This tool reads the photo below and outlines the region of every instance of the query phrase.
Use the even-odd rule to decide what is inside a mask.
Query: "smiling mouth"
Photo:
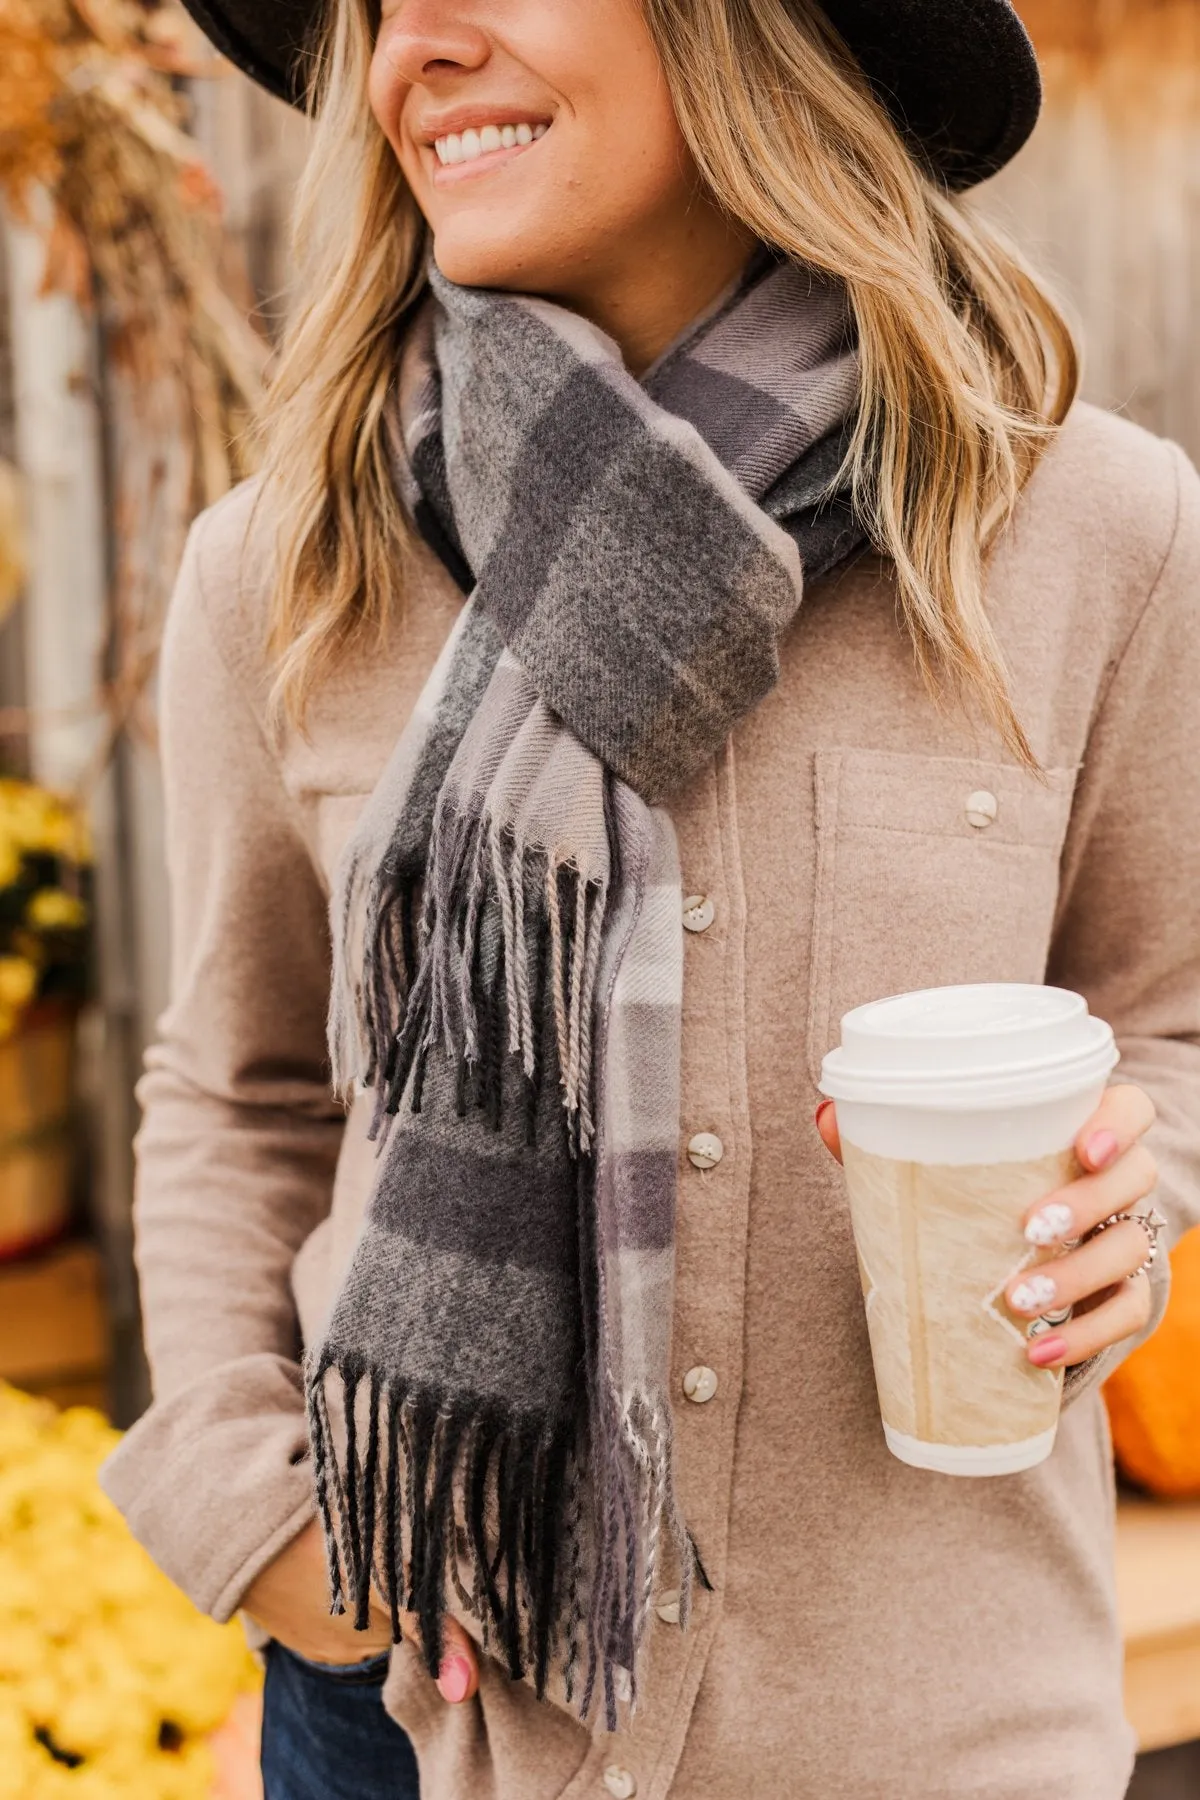
[[[545,135],[549,127],[544,121],[536,123],[486,125],[478,129],[468,129],[461,133],[451,133],[436,139],[433,146],[440,166],[447,167],[474,162],[501,152],[525,148]]]

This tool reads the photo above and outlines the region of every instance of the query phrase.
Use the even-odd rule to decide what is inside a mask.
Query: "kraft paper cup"
[[[1056,1254],[1027,1246],[1021,1225],[1028,1206],[1076,1174],[1073,1140],[1098,1104],[1118,1057],[1110,1027],[1090,1015],[1084,998],[1056,987],[992,984],[920,991],[870,1003],[843,1017],[841,1046],[825,1058],[819,1091],[835,1101],[885,1437],[894,1456],[916,1467],[972,1477],[1017,1472],[1042,1462],[1053,1449],[1061,1405],[1062,1371],[1037,1370],[1027,1359],[1028,1340],[1040,1327],[1008,1309],[1004,1291],[1015,1274]]]

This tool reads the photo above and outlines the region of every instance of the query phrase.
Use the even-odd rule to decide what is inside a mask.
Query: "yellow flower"
[[[215,1771],[205,1736],[226,1716],[237,1694],[261,1680],[238,1626],[218,1626],[200,1615],[133,1540],[118,1513],[95,1484],[97,1466],[120,1439],[98,1413],[79,1408],[61,1414],[0,1384],[0,1800],[209,1800]],[[74,1769],[55,1762],[33,1736],[38,1728],[84,1760]],[[168,1720],[184,1735],[177,1750],[159,1749],[161,1725]]]
[[[76,805],[61,798],[34,790],[38,795],[37,801],[30,804],[24,816],[28,833],[27,846],[30,850],[53,854],[77,864],[91,862],[91,842],[87,818]]]
[[[0,874],[6,874],[15,857],[18,869],[22,853],[39,853],[61,857],[78,864],[91,861],[91,844],[87,817],[73,801],[32,784],[4,777],[0,782],[0,841],[4,859],[0,866]]]
[[[0,1007],[18,1009],[27,1005],[34,995],[38,978],[38,971],[26,957],[0,955]]]
[[[36,929],[45,930],[79,929],[87,922],[87,907],[81,899],[61,889],[48,888],[39,890],[30,899],[26,913],[27,922]]]

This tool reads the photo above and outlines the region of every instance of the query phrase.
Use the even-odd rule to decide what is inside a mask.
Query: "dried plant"
[[[152,731],[144,696],[156,658],[168,582],[192,516],[248,471],[253,460],[252,425],[268,348],[249,322],[253,299],[222,231],[219,194],[187,129],[178,76],[216,74],[219,68],[180,7],[157,0],[0,0],[0,195],[14,216],[41,227],[46,241],[45,286],[70,292],[96,315],[103,345],[115,508],[116,550],[110,645],[100,693],[109,721],[105,753],[125,726]]]
[[[0,623],[4,619],[18,598],[26,573],[26,547],[20,476],[12,465],[0,458]]]

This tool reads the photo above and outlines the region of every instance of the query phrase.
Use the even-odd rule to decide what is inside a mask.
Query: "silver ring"
[[[1159,1253],[1159,1238],[1168,1221],[1152,1206],[1150,1211],[1145,1214],[1126,1212],[1115,1213],[1099,1223],[1094,1229],[1093,1236],[1121,1223],[1132,1221],[1140,1225],[1146,1234],[1150,1248],[1146,1259],[1126,1278],[1132,1280],[1149,1272],[1155,1263]]]

